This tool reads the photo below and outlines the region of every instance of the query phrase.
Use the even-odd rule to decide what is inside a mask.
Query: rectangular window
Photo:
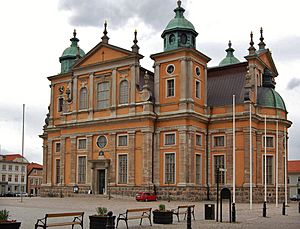
[[[300,176],[298,176],[298,183],[300,183]]]
[[[19,166],[16,165],[15,167],[15,171],[19,171]]]
[[[63,110],[63,105],[64,103],[63,98],[59,98],[58,101],[58,112],[62,112]]]
[[[2,181],[5,182],[6,180],[6,175],[4,174],[2,174]]]
[[[14,186],[14,191],[17,192],[18,192],[18,186]]]
[[[11,182],[12,180],[12,175],[8,175],[8,182]]]
[[[196,134],[196,145],[198,146],[202,146],[202,135],[198,134]]]
[[[78,183],[85,183],[86,181],[86,157],[84,156],[79,156],[78,159]]]
[[[6,165],[4,163],[2,166],[2,170],[6,170]]]
[[[119,135],[118,138],[118,146],[127,146],[128,144],[127,139],[127,135]]]
[[[100,109],[108,108],[109,107],[110,97],[110,93],[109,82],[102,82],[97,85],[97,108]]]
[[[9,171],[12,171],[12,165],[9,165],[8,168]]]
[[[174,133],[166,133],[164,136],[164,145],[175,145],[176,143],[176,134]]]
[[[266,155],[266,181],[267,185],[272,185],[273,183],[273,156],[269,155]],[[263,182],[264,184],[265,176],[265,157],[263,154]]]
[[[173,79],[168,79],[167,82],[167,97],[174,97],[175,95],[175,80]]]
[[[264,135],[263,137],[263,147],[265,147],[265,140],[266,142],[266,147],[269,148],[274,148],[274,137],[272,136],[266,136],[266,140]]]
[[[127,182],[127,155],[119,155],[118,158],[118,183],[121,184],[126,184]]]
[[[22,166],[21,169],[22,172],[25,172],[25,166]]]
[[[56,176],[55,179],[56,177],[55,182],[56,184],[60,183],[60,159],[56,159],[56,165],[55,163],[56,167]]]
[[[196,155],[196,184],[201,184],[201,155],[197,154]]]
[[[196,98],[200,98],[201,97],[200,90],[200,81],[196,81],[195,88],[195,94]]]
[[[213,136],[213,146],[216,147],[224,147],[225,145],[225,136]]]
[[[214,179],[215,185],[217,182],[218,177],[219,179],[219,184],[225,184],[225,171],[219,171],[219,178],[218,175],[218,169],[225,169],[225,159],[224,155],[215,155],[214,158]]]
[[[165,180],[165,184],[175,184],[175,153],[166,153],[165,156],[165,166],[164,170]]]
[[[15,182],[18,182],[18,175],[15,175]]]
[[[81,150],[86,149],[86,139],[78,139],[78,149]]]
[[[25,181],[25,176],[23,174],[21,177],[21,182],[24,183]]]
[[[61,150],[61,146],[60,142],[56,142],[55,145],[55,152],[60,152]]]

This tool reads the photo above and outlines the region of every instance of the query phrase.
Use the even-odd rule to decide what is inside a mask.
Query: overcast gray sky
[[[149,56],[163,50],[163,41],[160,36],[167,23],[172,19],[177,0],[82,0],[30,0],[26,1],[14,0],[2,2],[0,10],[0,22],[1,34],[0,38],[1,50],[0,61],[1,65],[0,112],[0,144],[2,153],[21,153],[22,104],[26,103],[25,150],[25,155],[29,161],[42,163],[42,142],[37,135],[41,134],[50,98],[49,82],[46,77],[59,73],[60,69],[59,58],[65,48],[69,46],[73,30],[77,28],[77,35],[80,40],[80,46],[86,53],[99,42],[102,35],[104,19],[108,21],[108,35],[112,44],[128,49],[132,46],[133,32],[137,28],[140,50],[145,57],[142,61],[142,65],[151,70],[153,63]],[[199,34],[197,38],[197,49],[212,58],[209,66],[216,66],[226,54],[224,50],[227,48],[228,40],[232,41],[236,57],[242,61],[248,53],[250,31],[254,31],[254,40],[257,45],[259,38],[259,30],[262,25],[264,29],[265,43],[271,49],[279,74],[276,80],[276,89],[284,99],[289,112],[288,118],[294,123],[289,132],[289,159],[300,159],[300,141],[297,141],[300,136],[300,108],[299,104],[300,88],[300,33],[299,26],[300,16],[298,12],[300,5],[299,0],[273,1],[254,0],[250,1],[230,0],[225,1],[219,0],[202,1],[196,0],[183,0],[182,4],[186,11],[185,15],[194,25]]]

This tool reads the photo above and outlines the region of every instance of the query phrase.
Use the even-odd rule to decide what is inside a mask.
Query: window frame
[[[267,184],[266,184],[267,186],[271,186],[275,185],[275,171],[274,173],[275,167],[274,165],[275,161],[275,156],[272,154],[268,154],[267,152],[266,156],[267,162],[266,161],[267,166]],[[265,163],[264,162],[265,158],[265,154],[262,154],[262,184],[265,185],[265,181],[264,174],[265,169],[264,167]],[[268,158],[272,158],[271,171],[271,178],[272,179],[268,178],[270,175],[268,173],[268,167],[271,167],[268,164]],[[270,182],[271,179],[271,183]]]
[[[274,148],[275,146],[275,136],[273,135],[268,135],[267,133],[266,137],[266,141],[267,145],[266,148]],[[265,135],[263,135],[262,138],[262,144],[263,142],[262,146],[264,149],[265,145]],[[268,146],[268,138],[272,138],[272,146]]]
[[[166,79],[166,98],[174,98],[176,95],[176,89],[175,91],[176,87],[176,82],[175,78],[170,78]],[[169,81],[173,81],[173,94],[171,94],[173,95],[169,94],[169,87],[168,83]]]
[[[130,99],[129,93],[130,95],[129,90],[129,81],[126,79],[124,79],[120,81],[119,86],[119,105],[125,105],[129,104],[129,97]],[[127,85],[127,90],[126,92],[127,94],[122,93],[122,87],[125,82]],[[122,101],[124,97],[125,94],[127,98],[126,102],[125,100],[123,101]]]
[[[60,181],[61,177],[61,173],[60,175],[61,171],[60,173],[61,166],[61,162],[59,158],[56,158],[55,161],[55,184],[60,184],[61,180]],[[58,160],[59,162],[59,167],[58,164]]]
[[[212,140],[213,148],[217,148],[226,147],[226,138],[225,134],[217,134],[219,135],[214,135],[212,136]],[[219,137],[223,137],[224,141],[223,143],[225,143],[221,146],[215,144],[215,139]]]
[[[164,135],[164,146],[175,146],[177,143],[177,138],[176,140],[177,137],[176,132],[165,132]],[[169,135],[174,135],[174,144],[166,144],[166,136]]]
[[[200,99],[201,99],[201,81],[196,79],[195,82],[195,98]],[[199,87],[196,86],[199,85]],[[198,95],[197,93],[198,91]]]
[[[220,171],[221,173],[220,175],[221,177],[224,176],[223,178],[223,182],[219,181],[219,185],[225,185],[226,183],[226,155],[224,154],[214,154],[213,157],[213,178],[214,184],[217,184],[216,175],[216,166],[215,168],[216,164],[215,165],[216,161],[216,157],[223,157],[223,163],[224,165],[222,169],[225,169],[225,171]]]
[[[128,134],[118,134],[117,137],[117,146],[120,147],[128,147]],[[120,137],[125,137],[126,135],[126,145],[120,145]]]
[[[177,181],[176,176],[176,169],[177,171],[176,162],[176,152],[164,152],[163,161],[164,159],[163,166],[163,184],[166,185],[175,185]],[[173,173],[175,174],[173,174],[174,180],[171,182],[173,183],[167,182],[166,182],[167,177],[166,168],[166,156],[169,155],[173,155],[174,157],[174,169]],[[170,174],[172,172],[171,170]]]
[[[62,97],[58,97],[57,104],[57,109],[58,113],[59,113],[63,112],[64,100],[64,98]]]
[[[55,153],[60,153],[61,151],[61,143],[59,142],[55,142]],[[59,146],[58,147],[58,145],[59,145]],[[58,149],[59,149],[59,150],[58,151]]]
[[[128,184],[128,173],[129,175],[128,171],[129,167],[128,154],[126,153],[119,153],[117,156],[117,184],[121,185]],[[121,176],[120,171],[121,171],[120,166],[120,157],[124,157],[126,156],[126,182],[123,183],[123,182],[124,181],[120,182],[121,178],[120,180]]]
[[[87,156],[85,155],[78,155],[77,160],[77,178],[78,184],[86,184],[87,178]],[[80,163],[79,165],[80,158],[85,158],[84,168],[82,169],[83,173],[83,174],[80,174]],[[81,176],[85,179],[81,180],[80,179],[81,175],[83,175]]]
[[[81,137],[79,138],[77,138],[77,150],[87,150],[87,138]],[[81,140],[85,140],[85,148],[81,148],[79,147],[80,145],[80,141],[83,141]]]
[[[203,145],[203,138],[201,133],[196,133],[195,136],[195,146],[202,147]],[[200,137],[200,141],[201,140],[199,145],[198,143],[197,145],[197,137]]]
[[[78,100],[79,98],[78,104],[79,102],[78,106],[79,111],[80,110],[84,110],[88,109],[88,91],[87,87],[82,87],[79,92],[79,96]],[[84,98],[82,98],[84,94],[83,93],[84,90],[85,92],[86,93]]]
[[[202,185],[202,154],[198,153],[196,153],[195,156],[195,184],[198,185]],[[198,174],[197,171],[197,157],[200,157],[199,170],[199,176],[196,174]],[[197,178],[198,176],[198,180]]]
[[[105,81],[101,82],[98,82],[96,85],[96,108],[99,109],[106,109],[110,107],[111,105],[111,96],[110,81]],[[101,84],[107,84],[107,88],[105,91],[104,89],[100,91],[100,89],[99,88]],[[108,97],[107,95],[108,98],[104,99],[101,99],[101,93],[107,93]],[[103,102],[105,101],[107,102],[107,106],[101,106],[102,101]]]

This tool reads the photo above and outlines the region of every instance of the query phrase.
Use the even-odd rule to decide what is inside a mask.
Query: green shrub
[[[107,208],[103,207],[97,207],[96,210],[98,215],[106,215],[107,213]]]
[[[159,211],[165,211],[165,205],[164,204],[160,204],[159,207]]]
[[[1,210],[0,213],[0,220],[4,221],[8,220],[9,216],[9,210],[8,212],[5,208],[4,210]]]

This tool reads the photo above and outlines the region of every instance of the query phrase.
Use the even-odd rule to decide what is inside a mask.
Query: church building
[[[242,62],[235,57],[231,42],[226,50],[227,55],[218,66],[208,67],[208,63],[211,59],[196,48],[197,31],[191,22],[184,17],[185,10],[178,1],[174,18],[170,20],[161,36],[164,47],[162,52],[151,55],[155,69],[144,69],[139,62],[144,57],[139,52],[137,34],[135,30],[133,44],[130,50],[115,46],[109,43],[106,21],[102,38],[96,46],[86,53],[79,46],[79,41],[75,30],[71,41],[71,46],[65,49],[59,60],[61,64],[61,73],[49,77],[51,92],[49,109],[41,137],[43,141],[43,182],[40,195],[57,195],[61,192],[66,196],[76,195],[75,191],[82,194],[89,193],[96,195],[112,195],[117,194],[133,196],[139,191],[156,191],[161,198],[166,198],[169,192],[172,199],[204,200],[208,198],[215,199],[217,179],[221,187],[235,188],[237,202],[249,202],[249,186],[253,185],[253,201],[263,201],[265,183],[267,188],[267,201],[275,201],[275,187],[278,186],[280,200],[284,200],[284,190],[287,149],[288,129],[292,123],[287,118],[288,113],[282,98],[275,89],[278,73],[270,51],[266,46],[261,28],[259,45],[255,48],[252,32],[250,36],[250,46]]]

